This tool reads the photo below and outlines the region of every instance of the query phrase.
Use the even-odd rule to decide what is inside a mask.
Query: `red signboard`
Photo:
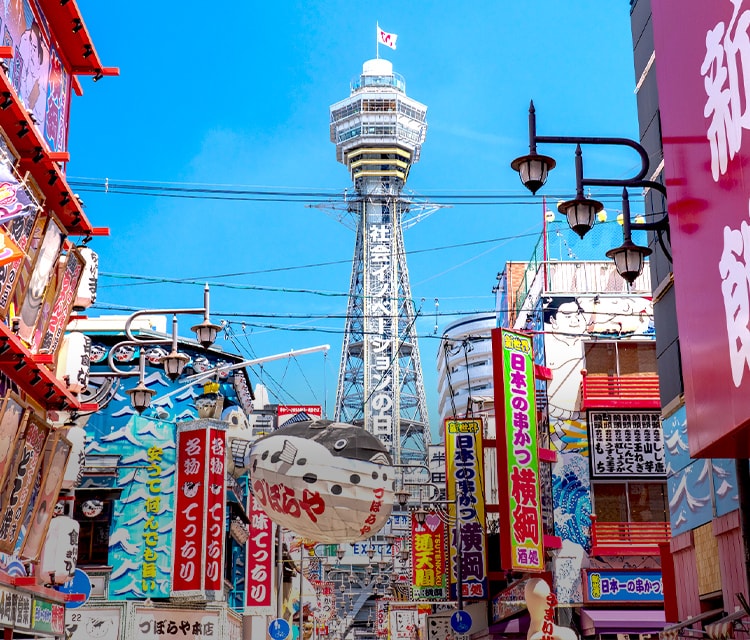
[[[664,147],[664,168],[668,198],[676,298],[690,450],[691,457],[750,457],[750,390],[750,175],[746,175],[750,158],[750,101],[750,8],[732,0],[653,0],[652,5],[661,129]]]
[[[445,599],[447,578],[445,551],[446,543],[444,522],[436,511],[431,511],[426,516],[423,524],[418,523],[415,514],[411,513],[412,571],[412,590],[414,599]]]
[[[248,512],[250,520],[249,533],[246,549],[246,562],[245,615],[267,615],[273,613],[272,605],[273,583],[274,541],[274,530],[272,522],[253,495],[248,494]]]
[[[205,586],[204,557],[206,546],[206,527],[207,509],[206,500],[208,433],[204,427],[196,428],[196,422],[181,424],[177,434],[177,459],[176,482],[175,519],[173,546],[172,596],[205,596]]]
[[[208,452],[206,496],[206,510],[207,520],[206,543],[205,572],[205,588],[208,595],[217,600],[223,599],[224,534],[224,525],[226,506],[225,452],[226,436],[225,429],[215,427],[207,429]]]

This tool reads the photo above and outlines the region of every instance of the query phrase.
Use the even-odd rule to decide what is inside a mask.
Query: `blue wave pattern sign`
[[[147,352],[145,383],[157,392],[150,408],[140,417],[132,408],[126,390],[137,385],[137,376],[123,379],[115,391],[106,394],[110,398],[105,407],[91,417],[86,427],[88,443],[85,450],[90,460],[99,456],[118,456],[116,486],[122,490],[119,500],[115,501],[110,532],[108,561],[113,570],[110,577],[109,598],[115,600],[168,597],[170,593],[171,559],[172,552],[176,450],[176,422],[198,419],[194,400],[203,392],[202,384],[187,385],[179,380],[173,383],[165,376],[156,356],[150,359]],[[225,361],[210,362],[187,351],[194,358],[190,372],[210,367]],[[230,404],[237,401],[229,376],[221,386],[221,392]],[[105,363],[109,347],[100,343],[95,345],[96,362]],[[138,353],[136,349],[126,363],[118,357],[118,366],[124,370],[138,365]],[[104,371],[109,369],[92,363],[92,379],[97,368]]]

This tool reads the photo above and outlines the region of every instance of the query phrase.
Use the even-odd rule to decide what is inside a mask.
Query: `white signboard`
[[[608,477],[629,478],[641,478],[658,476],[665,477],[666,472],[660,413],[656,412],[589,412],[589,427],[591,434],[591,454],[592,476],[596,478]]]
[[[66,609],[66,640],[115,640],[120,636],[121,616],[121,608],[101,607],[96,608],[84,607],[86,608]]]

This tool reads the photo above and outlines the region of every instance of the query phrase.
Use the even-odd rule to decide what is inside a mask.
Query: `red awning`
[[[603,633],[636,633],[640,634],[651,633],[657,633],[663,630],[667,623],[665,617],[664,611],[660,609],[632,609],[622,610],[581,608],[581,629],[584,636],[588,636]]]

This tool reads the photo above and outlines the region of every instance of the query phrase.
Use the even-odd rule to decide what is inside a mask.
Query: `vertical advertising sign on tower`
[[[534,366],[531,336],[496,328],[492,333],[495,389],[497,394],[495,406],[499,408],[497,419],[497,463],[500,510],[501,560],[503,568],[526,572],[542,572],[544,568],[544,554],[538,452],[538,441],[535,398]]]
[[[447,492],[451,515],[450,554],[451,597],[455,597],[455,585],[458,581],[457,563],[461,563],[461,586],[463,597],[473,599],[488,599],[487,548],[484,532],[486,527],[484,492],[483,448],[482,444],[483,424],[481,419],[446,419],[445,426]]]
[[[398,303],[395,293],[395,271],[393,226],[388,224],[370,224],[367,228],[364,256],[365,264],[364,301],[364,338],[371,348],[364,351],[369,359],[365,363],[366,389],[372,389],[365,401],[365,429],[382,441],[397,462],[400,443],[398,435],[398,407],[396,403],[398,384],[398,371],[395,342],[398,329],[394,320],[397,315],[393,307]],[[368,204],[368,206],[386,206]]]
[[[226,502],[225,459],[226,425],[220,421],[204,419],[178,425],[177,437],[176,503],[175,514],[175,535],[173,549],[172,595],[223,600],[223,583],[225,519]]]

